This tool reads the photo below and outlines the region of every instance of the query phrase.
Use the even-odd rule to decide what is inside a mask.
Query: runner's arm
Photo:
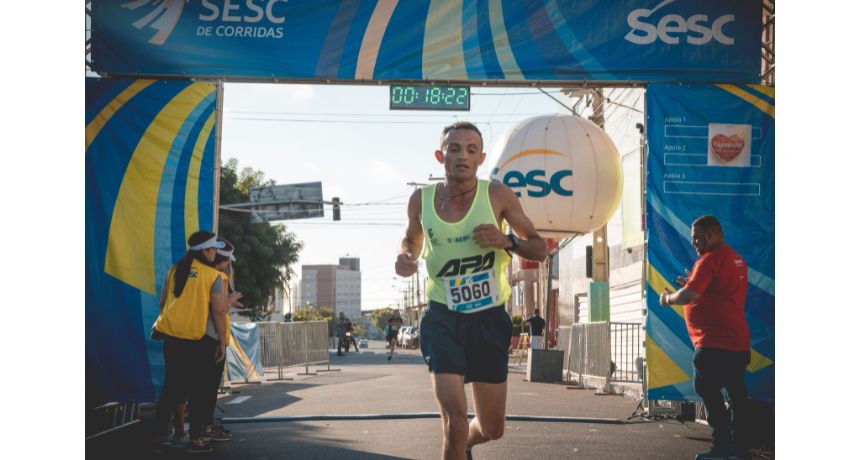
[[[408,221],[405,235],[401,242],[395,266],[395,270],[398,275],[404,277],[412,276],[418,269],[417,259],[423,245],[423,229],[420,221],[421,203],[421,190],[418,189],[414,191],[409,200],[407,211]]]
[[[526,216],[518,199],[512,190],[503,184],[494,181],[490,186],[491,196],[497,198],[501,205],[501,217],[506,221],[521,240],[520,244],[514,252],[525,259],[536,261],[543,261],[546,257],[548,252],[545,240],[539,235],[530,219]],[[505,237],[506,242],[502,248],[509,249],[513,246],[509,238]]]

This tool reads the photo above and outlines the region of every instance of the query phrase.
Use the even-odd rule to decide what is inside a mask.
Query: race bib
[[[499,305],[499,294],[495,272],[492,268],[484,271],[466,275],[454,276],[443,278],[447,301],[448,309],[454,311],[462,313],[472,313]]]

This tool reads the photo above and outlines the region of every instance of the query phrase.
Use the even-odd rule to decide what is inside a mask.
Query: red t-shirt
[[[726,244],[723,243],[700,257],[695,264],[685,287],[698,293],[701,297],[684,307],[685,319],[690,337],[695,347],[717,348],[733,351],[745,351],[750,349],[750,334],[745,315],[745,302],[747,290],[747,266],[743,258]]]

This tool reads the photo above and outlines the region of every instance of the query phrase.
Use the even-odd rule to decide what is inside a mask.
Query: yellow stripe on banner
[[[566,156],[566,154],[550,149],[541,148],[537,149],[529,149],[521,151],[514,155],[503,163],[498,169],[501,170],[505,168],[508,164],[515,160],[525,156],[533,155],[538,154],[542,154],[562,156]]]
[[[154,233],[157,198],[165,162],[171,146],[184,122],[195,108],[212,90],[212,84],[196,83],[187,87],[162,108],[141,137],[129,162],[114,205],[105,260],[105,272],[114,277],[142,291],[155,294],[154,246]]]
[[[760,85],[748,84],[747,86],[754,90],[766,95],[772,98],[775,98],[775,88],[770,86],[764,85]]]
[[[101,130],[118,110],[129,100],[151,84],[156,80],[146,80],[142,79],[135,81],[109,102],[93,119],[86,127],[85,134],[85,150],[88,149]]]
[[[424,79],[468,79],[468,75],[466,70],[462,39],[462,16],[463,4],[462,0],[453,1],[449,0],[431,0],[426,22],[423,46],[422,73]]]
[[[229,346],[233,348],[234,351],[237,355],[247,372],[248,379],[261,379],[261,376],[257,372],[246,353],[244,351],[241,346],[237,345],[235,340]]]
[[[646,337],[646,346],[647,376],[648,388],[653,389],[685,382],[692,378],[671,359],[665,351],[650,337]]]
[[[651,289],[659,295],[662,293],[664,288],[668,287],[671,292],[675,292],[676,288],[670,283],[649,263],[647,273],[647,282]],[[679,316],[684,317],[684,307],[681,305],[672,305],[670,306]]]
[[[381,45],[381,41],[389,23],[394,10],[398,4],[398,0],[379,0],[374,10],[364,35],[362,41],[356,66],[355,79],[373,79],[376,63]]]
[[[199,230],[199,210],[198,195],[200,175],[200,170],[204,153],[204,149],[214,125],[215,119],[214,111],[209,117],[202,128],[195,144],[189,166],[186,183],[185,204],[185,237],[186,241],[189,236]]]
[[[493,38],[493,44],[498,60],[500,66],[505,76],[505,79],[513,79],[524,80],[524,77],[514,57],[508,38],[503,15],[501,0],[489,0],[489,11],[491,31]]]
[[[747,92],[733,85],[725,84],[717,84],[716,86],[746,101],[773,118],[775,118],[775,107],[763,100],[754,96]]]
[[[746,369],[752,373],[756,372],[764,368],[774,364],[774,361],[761,354],[754,349],[751,348],[751,359],[749,364]]]

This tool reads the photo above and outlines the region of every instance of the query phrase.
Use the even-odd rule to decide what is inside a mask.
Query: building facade
[[[361,316],[361,273],[359,269],[360,265],[358,258],[341,258],[340,263],[346,265],[303,265],[300,287],[300,304],[303,308],[307,306],[320,307],[333,307],[336,316],[342,312],[348,317],[356,318]]]

